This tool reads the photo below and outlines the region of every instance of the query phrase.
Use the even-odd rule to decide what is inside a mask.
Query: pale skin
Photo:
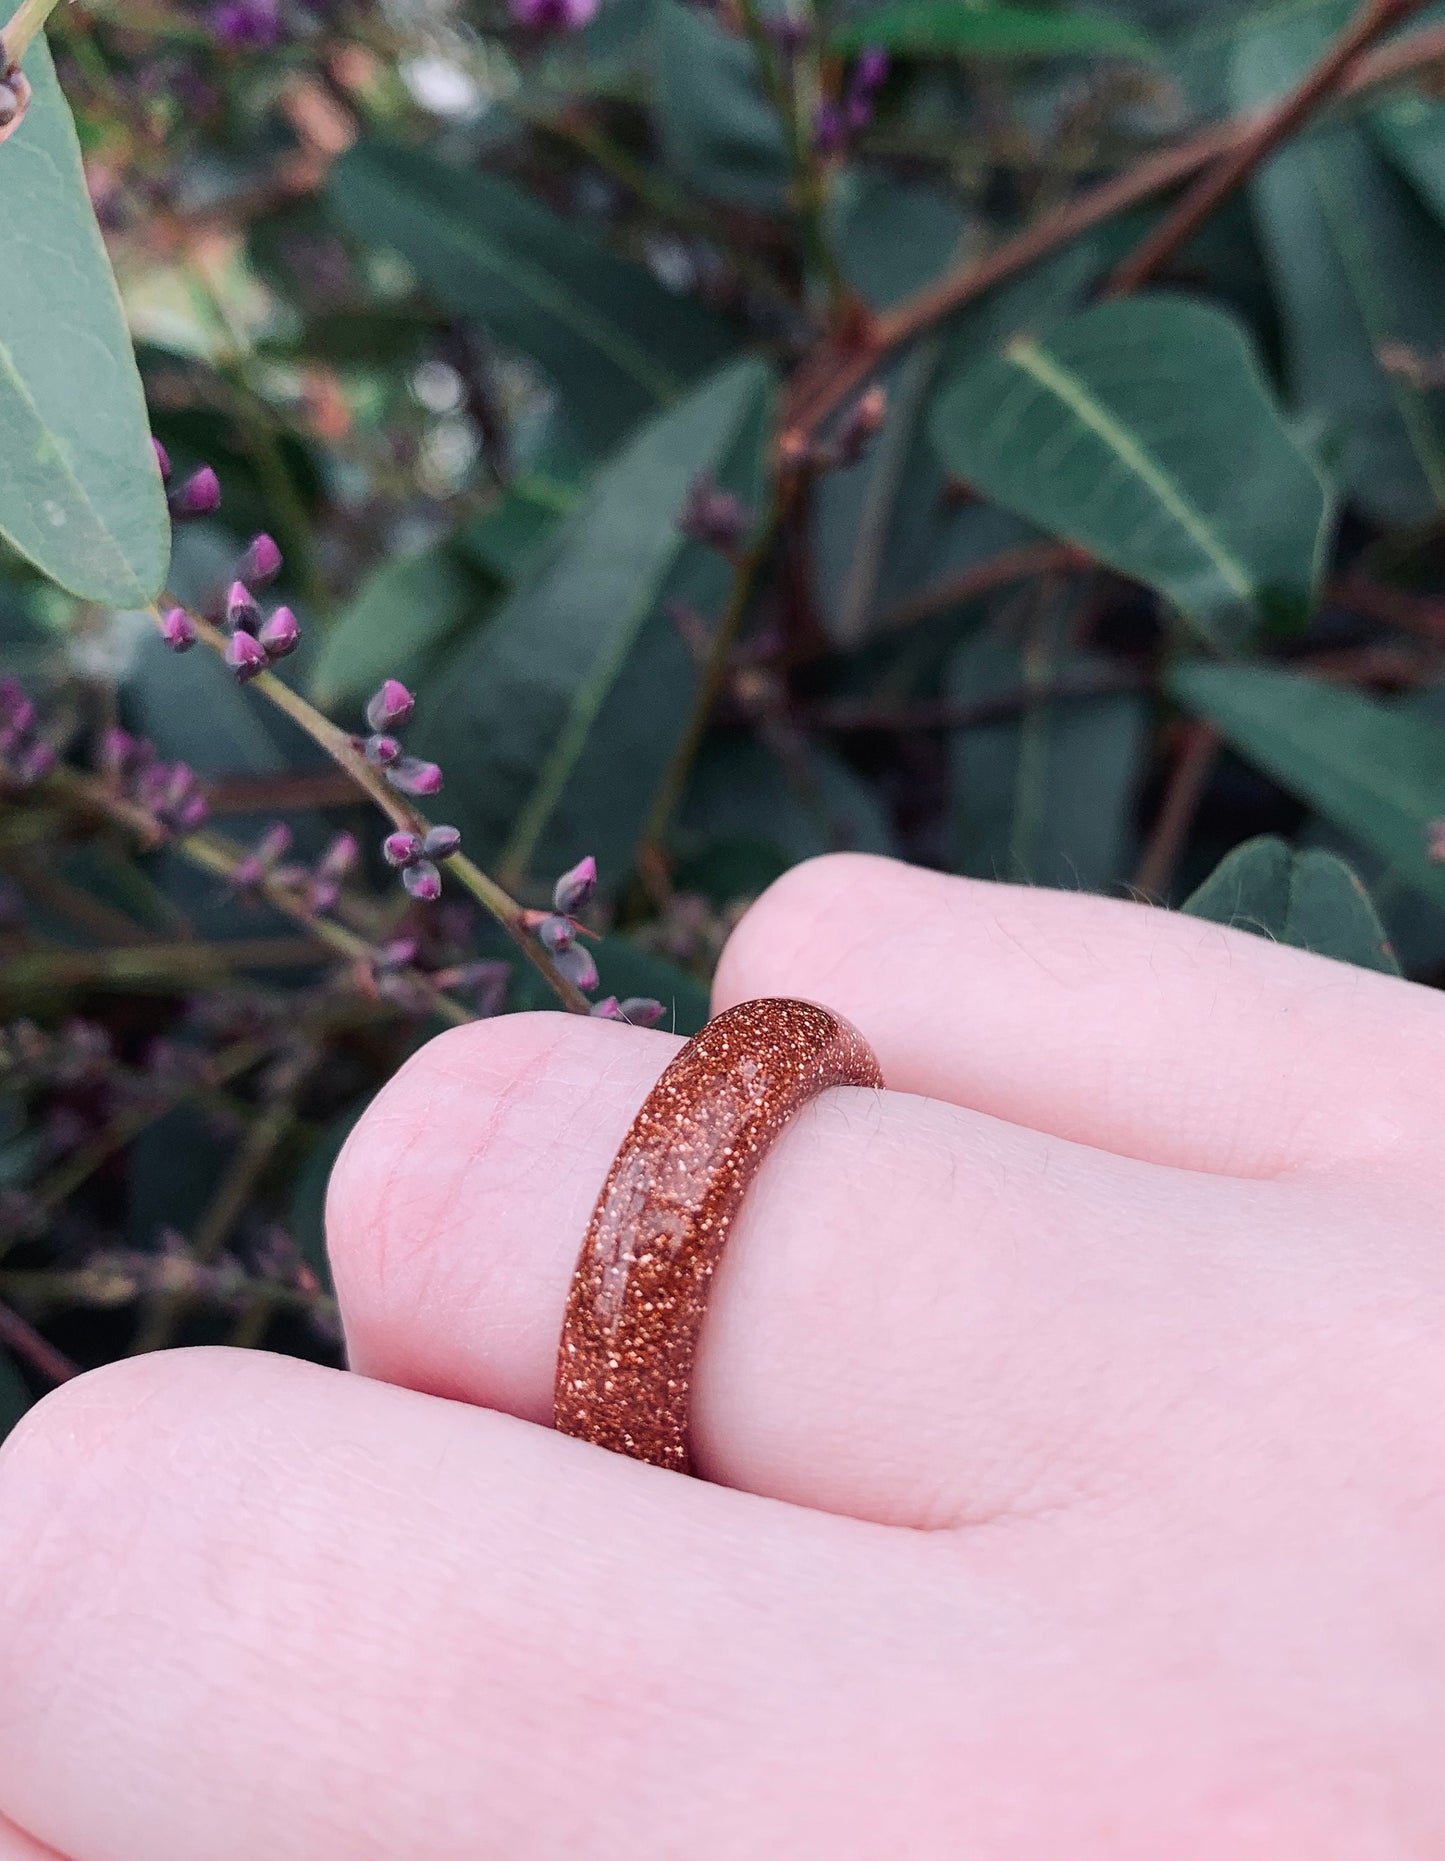
[[[676,1039],[558,1015],[515,1016],[442,1035],[391,1083],[346,1147],[330,1191],[331,1243],[354,1375],[253,1353],[181,1352],[107,1367],[41,1403],[0,1456],[0,1861],[894,1861],[1369,1861],[1445,1854],[1445,1000],[1437,994],[1143,906],[955,881],[873,860],[838,857],[797,869],[754,907],[724,956],[715,1005],[771,993],[810,996],[854,1020],[877,1050],[890,1091],[831,1091],[799,1115],[764,1163],[718,1273],[699,1364],[693,1435],[699,1480],[636,1464],[548,1430],[556,1337],[578,1243],[610,1158]]]

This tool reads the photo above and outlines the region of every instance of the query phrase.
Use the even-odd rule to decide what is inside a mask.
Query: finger
[[[65,1861],[54,1850],[43,1847],[17,1828],[0,1817],[0,1861]]]
[[[950,1564],[953,1625],[941,1621],[942,1560],[919,1540],[724,1492],[518,1423],[284,1359],[208,1350],[132,1360],[79,1380],[39,1407],[0,1454],[0,1808],[42,1842],[89,1861],[511,1861],[574,1855],[593,1861],[891,1853],[888,1827],[917,1784],[917,1755],[896,1714],[939,1716],[940,1688],[1004,1636],[1013,1606],[973,1602]]]
[[[894,1089],[943,1097],[1037,1129],[1148,1161],[1241,1176],[1398,1163],[1403,1151],[1436,1165],[1438,1155],[1437,1085],[1445,1055],[1445,1005],[1438,993],[1175,913],[1124,901],[956,878],[865,855],[833,855],[794,868],[753,905],[725,948],[714,987],[714,1010],[760,995],[789,994],[817,1000],[853,1021],[871,1042]]]
[[[1238,1204],[1268,1187],[1163,1171],[1004,1124],[961,1108],[886,1092],[835,1090],[822,1095],[784,1127],[748,1192],[714,1277],[696,1368],[690,1434],[695,1463],[706,1478],[798,1503],[899,1525],[936,1526],[1076,1497],[1082,1432],[1110,1426],[1110,1404],[1138,1409],[1122,1367],[1136,1360],[1140,1309],[1156,1311],[1215,1272],[1214,1229],[1262,1235],[1273,1217]],[[387,1087],[357,1127],[334,1170],[327,1213],[331,1253],[352,1364],[363,1373],[548,1424],[565,1298],[592,1206],[627,1127],[679,1041],[610,1023],[547,1014],[508,1016],[451,1032],[428,1044]],[[1201,1336],[1218,1300],[1193,1308]]]

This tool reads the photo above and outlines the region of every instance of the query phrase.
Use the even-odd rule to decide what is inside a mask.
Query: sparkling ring
[[[594,1209],[572,1280],[558,1353],[554,1400],[555,1428],[625,1455],[682,1472],[691,1471],[687,1433],[694,1360],[710,1283],[738,1208],[763,1156],[792,1116],[818,1093],[839,1085],[882,1086],[877,1058],[853,1026],[827,1009],[801,1001],[768,997],[740,1004],[716,1017],[685,1045],[654,1086],[621,1144]]]

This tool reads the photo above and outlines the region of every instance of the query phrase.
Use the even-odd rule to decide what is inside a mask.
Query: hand
[[[337,1165],[328,1215],[354,1376],[260,1354],[189,1350],[115,1365],[68,1386],[32,1412],[0,1459],[0,1805],[4,1861],[480,1861],[914,1861],[1347,1861],[1445,1853],[1445,1147],[1441,1143],[1445,1001],[1428,991],[1130,903],[968,883],[850,856],[803,866],[770,890],[731,941],[717,983],[717,1006],[763,993],[812,996],[857,1022],[893,1089],[827,1093],[791,1124],[764,1163],[719,1271],[703,1338],[693,1420],[700,1481],[642,1466],[548,1431],[555,1346],[576,1251],[607,1164],[676,1039],[553,1014],[514,1016],[447,1034],[422,1051],[377,1100]]]

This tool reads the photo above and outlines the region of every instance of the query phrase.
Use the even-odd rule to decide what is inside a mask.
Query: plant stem
[[[0,1302],[0,1344],[25,1361],[43,1377],[56,1386],[80,1374],[80,1367],[54,1347],[19,1314],[7,1304]]]
[[[252,688],[287,715],[335,761],[398,829],[424,837],[432,823],[390,786],[366,760],[355,740],[273,673],[262,672],[251,681]],[[588,999],[556,970],[545,950],[526,931],[521,907],[503,888],[466,856],[459,853],[446,862],[453,876],[477,900],[543,978],[569,1012],[591,1014]],[[195,613],[190,616],[198,638],[223,659],[227,639],[222,630]],[[150,611],[159,625],[161,612],[154,605]]]
[[[1219,755],[1220,739],[1210,726],[1197,722],[1185,726],[1176,760],[1138,868],[1130,886],[1131,893],[1149,900],[1163,899]]]
[[[37,36],[58,0],[22,0],[0,34],[0,70],[7,71],[20,63],[33,40]]]
[[[790,451],[803,446],[824,421],[864,383],[888,356],[926,330],[1087,231],[1181,183],[1230,152],[1257,130],[1260,113],[1251,113],[1204,130],[1187,141],[1147,157],[1044,216],[979,260],[966,262],[874,322],[861,341],[856,333],[845,333],[799,372],[790,388],[781,434]],[[1340,98],[1357,99],[1385,84],[1411,77],[1445,61],[1445,27],[1433,27],[1361,55],[1345,73],[1337,89]]]
[[[1336,93],[1347,71],[1376,40],[1420,10],[1426,0],[1369,0],[1310,72],[1279,103],[1256,120],[1227,154],[1205,172],[1173,209],[1112,274],[1102,290],[1105,297],[1123,296],[1140,287],[1172,258],[1268,155]]]

